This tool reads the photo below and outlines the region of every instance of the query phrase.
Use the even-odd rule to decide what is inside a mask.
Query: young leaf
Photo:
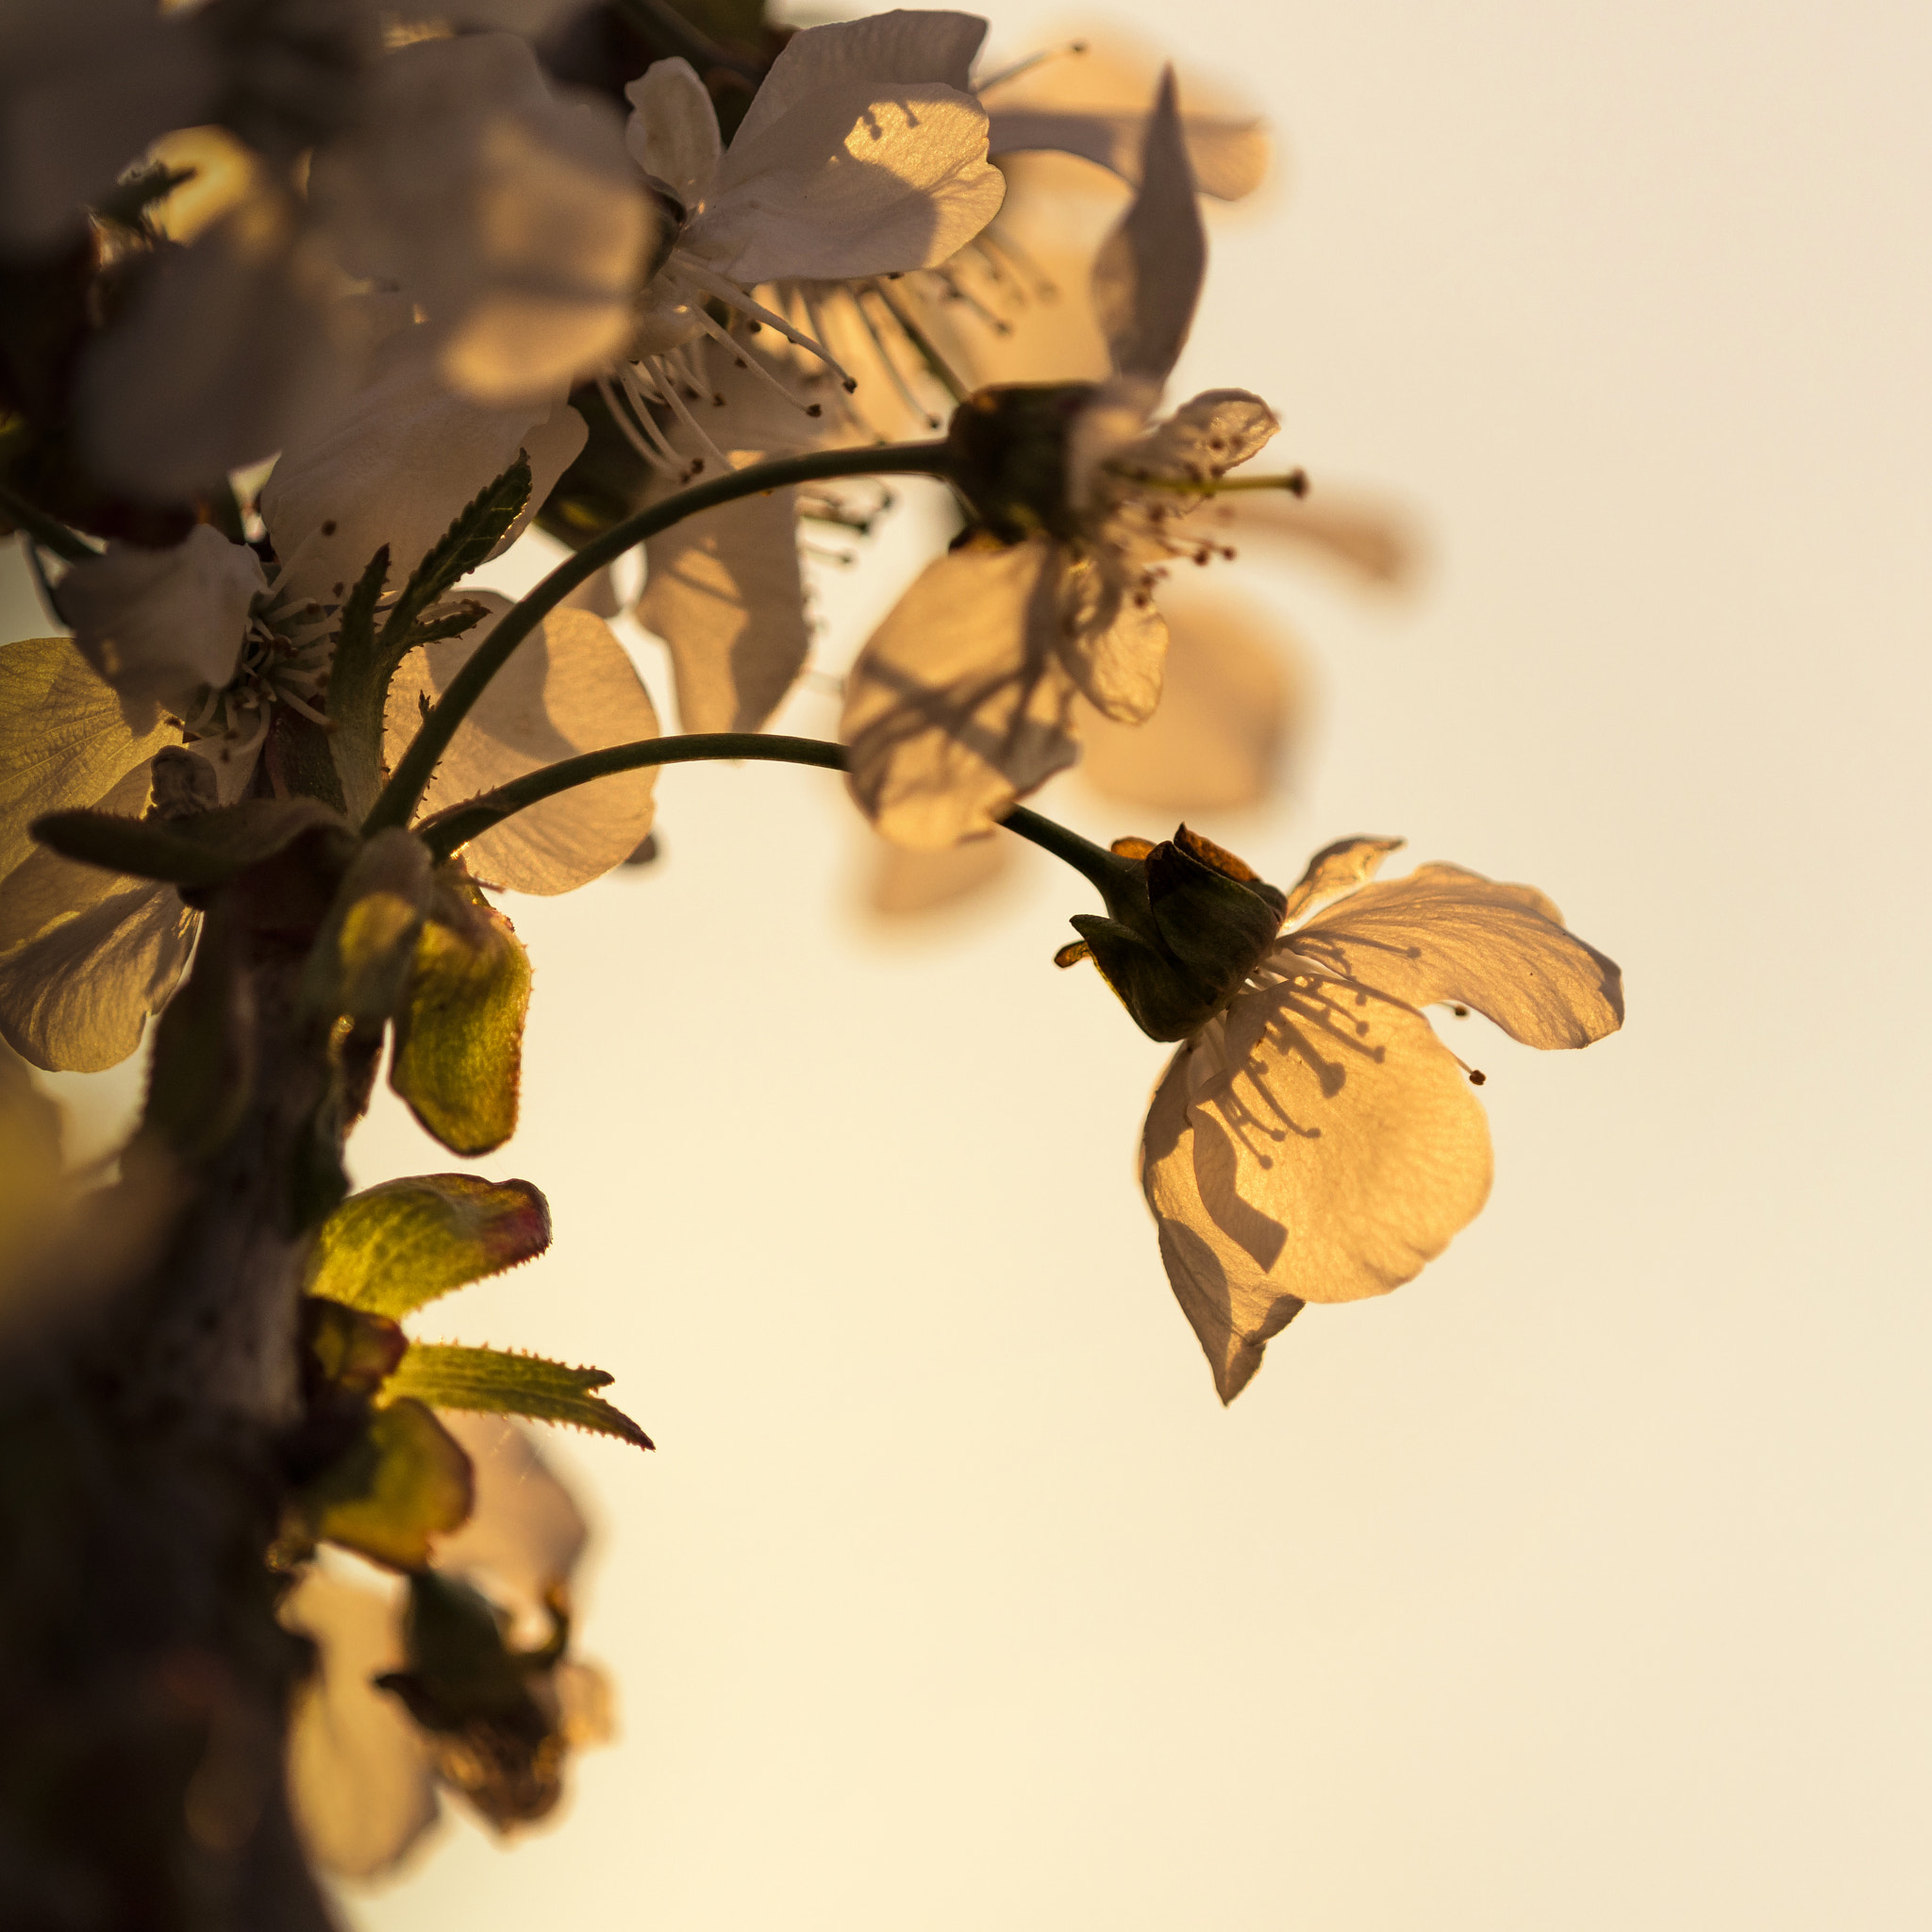
[[[510,1138],[517,1121],[522,1038],[531,982],[531,966],[508,921],[496,912],[467,879],[445,873],[418,941],[412,975],[396,1021],[390,1081],[427,1131],[457,1154],[469,1158],[491,1152]]]
[[[304,833],[325,825],[348,833],[341,815],[317,799],[295,797],[283,800],[253,800],[173,820],[134,819],[88,809],[55,813],[35,820],[29,829],[35,840],[68,858],[111,871],[185,887],[209,887],[220,884],[285,849]]]
[[[359,847],[344,876],[305,968],[301,998],[308,1012],[327,1022],[345,1016],[375,1043],[404,995],[431,889],[429,854],[423,841],[407,832],[387,828]]]
[[[643,1449],[655,1446],[637,1424],[591,1391],[608,1386],[613,1378],[604,1372],[488,1348],[414,1343],[383,1388],[385,1396],[408,1395],[440,1407],[475,1410],[566,1424],[615,1437]]]
[[[386,1565],[408,1571],[428,1563],[432,1538],[453,1531],[468,1519],[473,1502],[473,1471],[467,1455],[422,1403],[405,1397],[371,1412],[366,1428],[350,1451],[305,1489],[300,1499],[316,1537],[331,1541]]]
[[[308,1265],[307,1291],[363,1310],[397,1319],[448,1291],[531,1258],[548,1247],[551,1233],[547,1204],[538,1189],[523,1179],[495,1184],[463,1174],[402,1178],[373,1188],[343,1202],[322,1227]]]
[[[383,666],[375,630],[375,611],[388,575],[390,553],[386,543],[376,551],[341,608],[335,653],[331,664],[327,706],[332,733],[330,747],[351,815],[359,822],[381,787],[381,724],[388,686],[395,665]]]
[[[527,504],[532,486],[532,472],[526,456],[520,451],[516,459],[465,508],[419,564],[383,625],[379,649],[398,661],[408,645],[405,641],[421,614],[490,556]]]

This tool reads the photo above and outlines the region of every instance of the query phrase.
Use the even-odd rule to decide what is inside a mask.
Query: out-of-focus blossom
[[[217,77],[199,92],[176,89],[174,110],[104,119],[97,142],[128,162],[165,130],[217,119],[256,147],[230,169],[218,218],[183,219],[192,238],[121,262],[115,315],[88,349],[77,401],[89,459],[106,483],[151,497],[188,494],[313,432],[360,379],[375,338],[355,277],[398,291],[424,315],[441,382],[487,405],[520,405],[548,394],[604,361],[623,344],[658,219],[624,152],[621,125],[607,103],[560,96],[544,78],[526,42],[503,32],[425,40],[378,54],[371,17],[352,6],[316,28],[286,5],[199,8],[169,32],[195,35]],[[304,186],[296,186],[294,148],[312,148]]]
[[[435,1578],[475,1597],[497,1622],[498,1682],[465,1685],[475,1709],[436,1711],[424,1723],[421,1680],[439,1661],[411,1656],[401,1591],[373,1589],[320,1567],[309,1570],[283,1605],[283,1622],[318,1645],[318,1668],[296,1707],[289,1742],[289,1775],[298,1828],[314,1860],[340,1876],[369,1877],[393,1868],[437,1821],[440,1786],[459,1792],[501,1830],[543,1815],[558,1801],[568,1752],[608,1740],[610,1730],[608,1682],[594,1667],[565,1658],[559,1641],[569,1607],[568,1587],[587,1540],[586,1525],[569,1492],[543,1462],[525,1431],[501,1419],[445,1411],[440,1420],[469,1452],[475,1476],[475,1507],[466,1525],[440,1542],[431,1562]]]
[[[1485,1117],[1469,1086],[1479,1079],[1439,1039],[1420,1008],[1443,1002],[1482,1012],[1518,1041],[1543,1049],[1582,1047],[1619,1028],[1624,1008],[1618,967],[1565,929],[1555,905],[1532,887],[1496,883],[1450,864],[1430,864],[1396,880],[1367,884],[1398,840],[1354,839],[1320,852],[1286,902],[1283,931],[1220,1009],[1181,1046],[1158,1085],[1145,1126],[1141,1174],[1170,1282],[1208,1357],[1221,1398],[1230,1401],[1255,1374],[1266,1344],[1307,1302],[1341,1302],[1386,1292],[1413,1277],[1483,1206],[1491,1184],[1491,1153]]]
[[[583,422],[558,399],[491,409],[451,394],[436,375],[427,332],[412,325],[383,341],[370,381],[333,424],[283,458],[260,497],[277,568],[224,641],[219,625],[233,613],[256,554],[203,529],[174,554],[117,546],[69,573],[77,638],[32,641],[0,648],[0,1035],[38,1066],[91,1072],[133,1053],[147,1015],[164,1003],[186,961],[195,920],[172,888],[79,864],[32,844],[25,827],[42,813],[81,807],[131,816],[178,816],[247,796],[283,715],[323,720],[341,605],[379,546],[390,545],[390,588],[396,591],[473,496],[524,450],[533,465],[532,510],[583,443]],[[551,759],[656,732],[655,714],[636,673],[600,619],[569,610],[555,614],[454,741],[438,783],[480,790]],[[483,841],[506,885],[535,891],[563,891],[618,864],[649,828],[650,786],[625,777],[532,812]],[[428,665],[415,653],[396,680],[415,703],[476,643],[474,627]],[[181,679],[171,689],[149,579],[169,590]],[[227,652],[227,680],[193,676]]]
[[[1204,558],[1216,545],[1184,538],[1173,528],[1224,472],[1256,455],[1278,425],[1265,404],[1244,391],[1208,391],[1150,430],[1145,422],[1184,343],[1205,265],[1205,247],[1169,79],[1148,126],[1146,165],[1134,205],[1095,264],[1094,301],[1109,341],[1114,375],[1107,385],[980,393],[959,409],[950,437],[964,487],[987,524],[924,573],[870,640],[849,676],[842,734],[851,749],[851,791],[886,836],[910,845],[936,848],[991,828],[1004,809],[1077,757],[1072,709],[1077,693],[1111,718],[1142,720],[1158,703],[1166,637],[1151,591],[1170,558]]]
[[[642,433],[656,438],[653,404],[669,410],[715,461],[728,460],[689,406],[710,392],[687,349],[706,336],[732,346],[728,331],[706,311],[713,301],[774,329],[815,356],[823,348],[752,293],[763,284],[799,280],[844,281],[931,267],[947,259],[997,213],[1005,184],[986,158],[987,117],[969,91],[968,73],[986,24],[969,15],[937,11],[897,11],[805,29],[786,42],[726,148],[705,85],[683,59],[658,60],[626,91],[634,108],[625,139],[675,232],[646,289],[625,385]]]

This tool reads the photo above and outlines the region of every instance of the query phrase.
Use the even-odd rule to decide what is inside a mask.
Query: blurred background
[[[1241,384],[1271,399],[1316,494],[1400,542],[1396,582],[1255,532],[1200,586],[1241,598],[1249,712],[1280,720],[1252,751],[1255,781],[1189,819],[1284,885],[1331,838],[1371,832],[1548,892],[1627,973],[1628,1030],[1583,1056],[1535,1056],[1474,1020],[1447,1024],[1487,1075],[1499,1179],[1489,1210],[1419,1281],[1383,1302],[1308,1311],[1227,1412],[1165,1285],[1130,1169],[1145,1096],[1162,1062],[1091,974],[1050,966],[1089,889],[1029,848],[974,894],[920,913],[944,883],[883,879],[835,780],[809,770],[680,768],[661,781],[658,860],[561,900],[508,904],[538,967],[520,1136],[480,1171],[545,1188],[558,1238],[543,1261],[442,1303],[416,1331],[602,1364],[658,1453],[560,1434],[550,1447],[596,1516],[582,1644],[617,1680],[620,1740],[581,1759],[563,1821],[504,1851],[455,1815],[397,1882],[343,1895],[358,1932],[607,1924],[673,1931],[1304,1924],[1329,1932],[1519,1928],[1923,1926],[1932,1910],[1923,1838],[1932,1778],[1925,1174],[1925,720],[1931,690],[1931,14],[1915,4],[1115,1],[1104,21],[999,0],[995,60],[1084,33],[1100,53],[1172,49],[1190,98],[1264,113],[1278,142],[1269,183],[1214,219],[1208,294],[1173,394]],[[911,489],[855,567],[815,567],[828,677],[944,535],[943,506]],[[1099,839],[1174,827],[1115,766],[1109,794],[1076,774],[1037,801]],[[451,1165],[394,1105],[382,1104],[351,1148],[358,1182]],[[53,1082],[75,1107],[76,1152],[106,1142],[139,1079]],[[1095,172],[1053,201],[1067,248],[1091,247],[1122,199]],[[833,731],[824,680],[796,695],[779,728]],[[662,654],[632,632],[661,704]]]

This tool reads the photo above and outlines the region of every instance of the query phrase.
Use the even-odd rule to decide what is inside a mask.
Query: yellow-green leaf
[[[310,1013],[350,1019],[358,1028],[378,1030],[400,1005],[414,968],[416,948],[431,890],[429,854],[424,842],[404,830],[381,830],[358,849],[344,876],[305,969],[303,999]]]
[[[308,1293],[397,1319],[443,1293],[531,1258],[548,1247],[551,1232],[547,1205],[539,1189],[524,1179],[495,1184],[468,1174],[439,1174],[392,1180],[345,1200],[322,1225],[310,1259],[306,1286]]]
[[[466,1454],[422,1402],[403,1398],[371,1412],[366,1429],[347,1454],[308,1486],[302,1498],[317,1537],[336,1542],[381,1563],[401,1569],[418,1569],[428,1562],[433,1539],[459,1527],[471,1513],[474,1474]]]
[[[573,1425],[619,1438],[642,1449],[654,1446],[638,1424],[591,1391],[608,1386],[613,1378],[604,1372],[488,1348],[414,1343],[386,1384],[384,1396],[409,1395],[437,1407],[513,1415]]]
[[[413,972],[397,1019],[390,1081],[427,1131],[454,1152],[469,1158],[491,1152],[510,1138],[517,1121],[522,1038],[531,982],[530,964],[511,926],[468,880],[444,874],[417,943]]]

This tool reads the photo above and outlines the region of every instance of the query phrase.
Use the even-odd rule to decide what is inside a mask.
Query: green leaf
[[[345,1016],[358,1032],[372,1032],[372,1043],[379,1043],[380,1029],[400,1005],[413,967],[415,952],[432,886],[430,858],[425,843],[408,832],[386,828],[359,847],[343,878],[305,967],[301,999],[307,1011],[329,1021]]]
[[[637,1424],[591,1391],[609,1386],[613,1377],[596,1369],[575,1368],[539,1357],[487,1348],[414,1342],[385,1386],[384,1395],[408,1395],[436,1407],[512,1415],[568,1424],[616,1437],[646,1450],[655,1446]]]
[[[351,816],[360,822],[380,788],[383,710],[394,663],[385,664],[375,638],[375,611],[388,575],[390,554],[387,543],[375,554],[342,606],[330,674],[327,705],[332,732],[330,747]]]
[[[473,1471],[466,1453],[422,1403],[406,1397],[371,1411],[365,1429],[349,1452],[306,1488],[299,1500],[316,1537],[336,1542],[391,1567],[414,1570],[428,1563],[432,1539],[461,1526],[473,1505]]]
[[[528,503],[533,476],[527,457],[521,450],[516,459],[460,512],[449,528],[421,561],[384,624],[379,646],[399,663],[418,617],[489,557]]]
[[[413,974],[396,1022],[390,1082],[429,1134],[464,1158],[485,1154],[503,1144],[514,1131],[518,1111],[522,1038],[531,982],[530,964],[509,923],[460,874],[445,872],[417,943]]]
[[[193,889],[217,886],[277,854],[308,832],[323,826],[349,832],[341,815],[316,798],[292,797],[285,800],[253,800],[171,821],[140,819],[90,810],[59,812],[36,819],[29,828],[33,838],[67,858],[116,872]]]
[[[304,1296],[300,1311],[301,1334],[308,1359],[306,1377],[335,1394],[351,1398],[373,1396],[393,1372],[407,1351],[408,1342],[394,1320],[319,1296]]]
[[[551,1232],[547,1204],[538,1188],[524,1180],[491,1183],[468,1174],[438,1174],[394,1180],[359,1193],[341,1205],[321,1228],[308,1270],[307,1291],[356,1308],[397,1319],[449,1291],[532,1258],[548,1248]]]

